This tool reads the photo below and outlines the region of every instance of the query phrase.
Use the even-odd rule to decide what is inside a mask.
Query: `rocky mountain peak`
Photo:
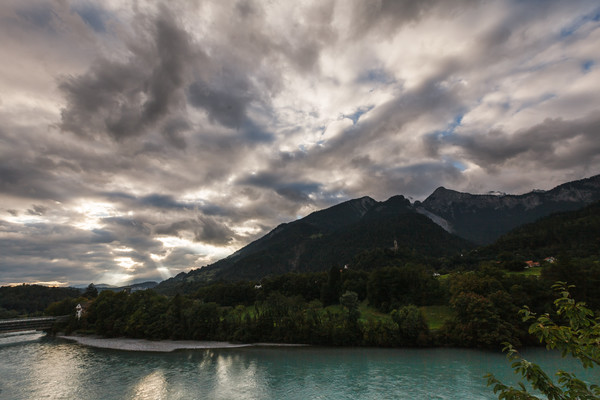
[[[600,199],[600,174],[590,178],[566,183],[548,191],[536,190],[522,195],[496,194],[472,194],[459,192],[440,187],[421,203],[414,204],[420,208],[419,211],[446,229],[476,243],[483,244],[490,243],[501,235],[522,224],[532,222],[537,219],[555,212],[576,210]]]

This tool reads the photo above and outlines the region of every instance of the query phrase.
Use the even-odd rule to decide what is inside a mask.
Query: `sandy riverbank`
[[[263,343],[251,344],[235,344],[227,342],[203,341],[175,341],[169,340],[153,341],[142,339],[118,338],[105,338],[94,336],[57,336],[60,338],[76,341],[78,343],[86,346],[109,349],[129,351],[164,352],[171,352],[176,350],[189,349],[213,349],[236,348],[259,346],[272,346],[276,347],[285,346],[302,346],[304,345]]]

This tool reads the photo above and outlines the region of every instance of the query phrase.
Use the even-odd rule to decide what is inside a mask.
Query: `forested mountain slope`
[[[508,253],[534,259],[541,259],[552,256],[564,255],[577,258],[584,258],[600,255],[600,201],[576,211],[556,213],[529,224],[524,225],[499,238],[495,243],[479,250],[481,254],[492,256]]]
[[[389,248],[416,259],[420,257],[438,257],[452,255],[473,247],[469,242],[447,232],[428,218],[416,212],[410,202],[402,196],[395,196],[384,202],[379,202],[367,197],[346,202],[327,209],[315,212],[304,218],[290,223],[280,225],[268,234],[228,257],[209,266],[183,274],[161,283],[159,289],[185,282],[225,280],[258,279],[269,275],[294,272],[324,271],[333,266],[342,266],[351,262],[354,257],[363,251],[375,248]]]

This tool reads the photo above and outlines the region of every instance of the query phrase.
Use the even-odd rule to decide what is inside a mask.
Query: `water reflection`
[[[160,400],[167,399],[168,392],[166,379],[163,371],[158,370],[143,377],[136,385],[134,391],[134,397],[132,398],[147,400],[145,399]]]
[[[215,382],[211,392],[208,394],[207,398],[221,399],[254,398],[258,399],[263,398],[262,394],[264,379],[262,375],[263,371],[259,370],[256,361],[243,356],[239,354],[223,353],[217,356],[212,367],[214,370]]]
[[[406,350],[398,349],[342,349],[320,348],[284,349],[251,348],[163,353],[139,353],[87,348],[76,344],[49,339],[17,345],[0,346],[0,399],[22,400],[29,399],[202,399],[386,399],[487,399],[494,398],[482,376],[487,372],[494,372],[501,379],[510,383],[515,378],[504,355],[469,350],[443,349]],[[531,358],[550,368],[549,362],[556,362],[564,369],[575,370],[574,365],[556,354],[535,350]]]

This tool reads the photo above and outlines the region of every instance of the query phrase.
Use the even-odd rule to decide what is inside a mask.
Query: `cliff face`
[[[477,195],[458,192],[441,187],[437,189],[423,202],[414,204],[418,210],[449,231],[478,244],[489,244],[503,234],[523,224],[531,222],[550,214],[557,212],[575,210],[600,200],[600,174],[593,177],[564,184],[548,191],[534,191],[521,195]]]

